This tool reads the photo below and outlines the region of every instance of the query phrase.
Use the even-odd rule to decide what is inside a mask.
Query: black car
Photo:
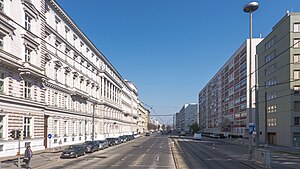
[[[91,153],[99,150],[99,143],[96,141],[87,141],[84,143],[86,146],[86,152]]]
[[[120,139],[122,143],[126,142],[126,140],[125,136],[119,136]]]
[[[112,146],[116,145],[115,138],[106,138],[107,142],[108,140],[108,145],[111,146]]]
[[[84,146],[80,145],[71,145],[71,146],[63,151],[60,157],[61,158],[77,158],[78,156],[85,155],[86,151]]]

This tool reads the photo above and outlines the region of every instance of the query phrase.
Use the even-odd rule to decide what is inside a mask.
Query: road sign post
[[[52,134],[48,134],[47,136],[49,139],[49,150],[51,147],[51,142]]]

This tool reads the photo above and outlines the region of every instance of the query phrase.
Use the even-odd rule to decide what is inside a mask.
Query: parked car
[[[70,146],[62,152],[62,153],[60,157],[61,158],[77,158],[78,156],[85,155],[86,151],[85,147],[81,145],[72,145]]]
[[[115,138],[106,138],[108,142],[109,147],[110,146],[112,146],[116,145],[115,140]]]
[[[86,152],[91,153],[96,151],[99,150],[99,144],[95,141],[87,141],[84,143],[86,146]]]
[[[126,142],[126,137],[124,136],[119,136],[120,139],[122,143]]]
[[[98,140],[99,148],[99,149],[103,149],[108,148],[108,142],[105,138],[104,140]]]
[[[148,130],[145,134],[145,136],[150,136],[150,132]]]
[[[121,139],[119,138],[121,137],[117,137],[116,139],[115,137],[115,144],[117,145],[122,143]]]

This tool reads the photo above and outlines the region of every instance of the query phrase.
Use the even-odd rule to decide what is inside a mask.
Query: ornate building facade
[[[133,83],[125,80],[106,58],[77,26],[64,10],[53,0],[39,0],[35,1],[25,0],[12,1],[8,0],[0,0],[0,104],[0,157],[16,155],[18,142],[10,137],[9,132],[13,130],[24,130],[25,138],[21,142],[21,153],[27,145],[31,145],[33,150],[39,150],[83,142],[87,140],[109,137],[115,137],[125,134],[131,134],[137,131],[138,109],[138,92]],[[48,135],[53,136],[48,139]]]

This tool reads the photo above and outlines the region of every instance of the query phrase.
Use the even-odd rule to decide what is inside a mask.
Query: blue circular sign
[[[51,134],[48,134],[48,137],[49,139],[53,137],[52,136]]]

